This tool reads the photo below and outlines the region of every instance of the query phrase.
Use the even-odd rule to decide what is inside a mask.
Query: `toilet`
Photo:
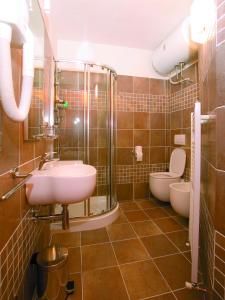
[[[171,205],[175,212],[176,212],[181,216],[187,218],[189,218],[190,202],[190,182],[179,182],[181,183],[176,183],[170,184],[170,199]]]
[[[185,168],[186,158],[186,154],[183,148],[177,148],[172,151],[170,159],[169,172],[162,172],[150,173],[149,178],[149,184],[150,190],[154,197],[155,197],[159,200],[166,202],[170,202],[170,192],[169,185],[173,183],[177,183],[181,180],[181,176],[182,176]]]

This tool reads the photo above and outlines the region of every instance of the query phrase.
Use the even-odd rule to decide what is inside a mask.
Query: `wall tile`
[[[133,77],[133,82],[134,88],[133,92],[136,94],[149,94],[149,79],[147,78],[137,77]]]
[[[147,112],[134,112],[134,129],[149,129],[149,113]]]
[[[191,126],[191,114],[194,110],[194,108],[187,108],[183,110],[182,115],[182,122],[183,120],[182,128],[190,128]]]
[[[150,82],[150,94],[155,95],[166,95],[167,93],[167,81],[165,80],[152,79],[151,77]]]
[[[171,115],[171,129],[183,128],[182,127],[182,111],[175,111],[177,112],[172,112]]]
[[[215,78],[214,81],[216,84],[216,96],[215,98],[216,102],[216,106],[220,106],[225,105],[225,88],[224,84],[225,80],[225,64],[224,60],[225,50],[225,44],[224,44],[219,47],[217,47],[216,58],[216,63],[214,63],[213,68],[214,66],[214,71],[213,78]],[[215,69],[216,71],[216,76],[215,73]]]
[[[225,106],[221,107],[216,109],[216,143],[217,161],[217,168],[225,171],[225,128],[224,124],[225,118]]]
[[[165,163],[165,147],[151,147],[150,150],[150,160],[151,164],[164,163]]]
[[[90,110],[90,128],[97,128],[97,110]],[[68,115],[68,110],[67,113]],[[73,111],[72,112],[73,114]]]
[[[133,147],[133,130],[117,130],[117,147]]]
[[[148,147],[149,145],[149,130],[136,130],[135,128],[134,133],[134,146],[140,145],[140,146],[144,147]]]
[[[210,112],[216,108],[217,106],[217,73],[216,68],[215,57],[214,57],[210,65],[209,70],[207,76],[207,85],[206,90],[208,93],[208,112]],[[211,88],[208,88],[209,87]]]
[[[108,152],[107,148],[98,148],[98,165],[100,165],[105,166],[107,163],[107,156]]]
[[[127,184],[117,184],[117,198],[119,202],[131,200],[133,200],[133,184],[131,183]]]
[[[29,214],[30,207],[27,202],[25,195],[25,189],[21,188],[8,199],[2,202],[0,206],[0,234],[1,238],[0,245],[0,261],[1,259],[0,273],[1,279],[8,284],[4,286],[2,283],[0,288],[2,299],[11,299],[18,294],[20,288],[23,289],[25,278],[25,272],[29,263],[32,254],[38,242],[38,235],[43,234],[42,225],[40,226],[31,220]],[[28,173],[36,168],[39,160],[38,157],[47,150],[51,142],[38,141],[40,142],[24,141],[23,123],[14,122],[9,119],[0,108],[1,118],[1,128],[3,132],[3,144],[0,153],[0,197],[4,193],[8,191],[18,183],[21,179],[12,179],[11,175],[7,172],[13,167],[23,164],[20,168],[20,172]],[[22,51],[21,49],[12,49],[12,64],[15,96],[18,103],[21,92]],[[39,82],[35,82],[36,87]],[[4,268],[1,266],[7,266]]]
[[[120,129],[133,129],[133,112],[117,112],[117,128]]]
[[[150,116],[150,128],[153,129],[165,129],[165,114],[163,113],[151,113]]]
[[[129,76],[127,76],[119,75],[117,79],[117,86],[118,92],[122,92],[133,93],[133,77]]]
[[[166,131],[164,130],[151,130],[150,145],[153,146],[165,146],[166,144]]]
[[[133,163],[134,157],[133,148],[117,148],[117,164],[120,165],[132,165]]]
[[[215,189],[216,193],[216,197],[215,200],[216,200],[215,205],[215,225],[216,229],[220,231],[221,233],[225,234],[224,214],[225,200],[225,172],[221,171],[216,171],[216,185]]]
[[[144,199],[148,198],[149,194],[149,183],[147,182],[145,183],[134,183],[134,199]]]

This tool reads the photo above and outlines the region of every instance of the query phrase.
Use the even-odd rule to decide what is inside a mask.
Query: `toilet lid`
[[[183,175],[186,162],[186,154],[183,148],[177,148],[173,150],[171,155],[170,160],[169,172],[174,173],[175,173],[179,176],[181,176]]]

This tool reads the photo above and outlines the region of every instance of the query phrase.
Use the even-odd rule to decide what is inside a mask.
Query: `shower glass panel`
[[[58,61],[56,71],[56,89],[58,97],[56,95],[55,122],[58,127],[59,138],[55,145],[55,151],[59,153],[59,159],[64,160],[76,161],[80,160],[87,164],[93,165],[97,170],[97,180],[96,189],[92,197],[80,203],[69,205],[70,218],[96,216],[110,211],[117,205],[115,186],[115,141],[115,121],[116,89],[116,73],[110,68],[93,64],[78,62],[68,62]]]

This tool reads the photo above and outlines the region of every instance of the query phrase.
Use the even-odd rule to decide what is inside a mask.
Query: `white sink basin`
[[[48,163],[44,166],[43,170],[36,170],[32,172],[33,175],[26,184],[26,193],[29,204],[34,205],[61,204],[70,204],[83,201],[91,196],[94,191],[96,184],[96,169],[92,166],[84,164],[76,163],[72,161],[53,161],[55,162]]]

